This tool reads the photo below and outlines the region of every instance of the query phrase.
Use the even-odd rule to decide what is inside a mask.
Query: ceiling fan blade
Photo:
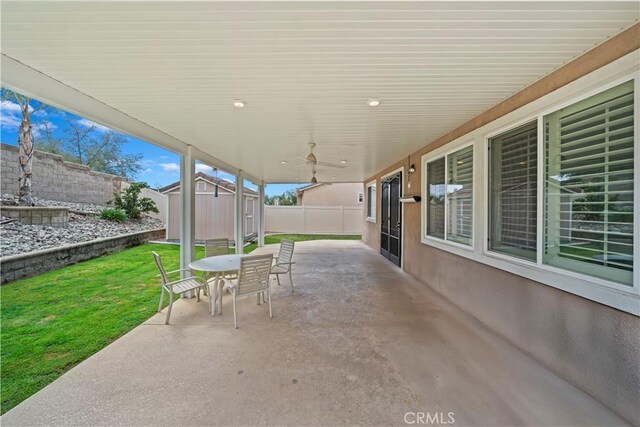
[[[318,161],[316,165],[330,167],[335,168],[339,168],[341,169],[346,167],[346,165],[330,163],[328,162]]]

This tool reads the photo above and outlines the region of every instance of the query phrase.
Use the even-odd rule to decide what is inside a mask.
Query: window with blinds
[[[634,104],[633,81],[626,83],[553,113],[544,118],[545,140],[545,220],[543,261],[547,264],[626,284],[632,285],[633,268],[634,158]]]
[[[428,236],[444,239],[445,219],[445,159],[444,157],[428,163],[427,164],[427,221],[426,232]]]
[[[447,240],[453,241],[467,245],[471,245],[472,233],[473,205],[473,146],[470,146],[447,156],[447,177],[446,200],[447,230]]]
[[[427,195],[428,203],[427,207],[426,232],[428,236],[463,244],[470,245],[472,240],[473,218],[473,146],[469,146],[438,159],[427,163]]]
[[[537,237],[537,122],[534,121],[490,139],[489,144],[490,155],[489,168],[489,215],[490,219],[489,250],[536,261]]]

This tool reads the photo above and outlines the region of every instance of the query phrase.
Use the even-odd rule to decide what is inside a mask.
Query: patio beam
[[[2,53],[0,57],[1,78],[2,86],[50,105],[80,116],[109,128],[132,136],[182,155],[186,155],[189,144],[162,131],[93,97],[16,60]],[[191,147],[193,157],[209,165],[233,174],[237,174],[239,169],[195,147]],[[256,182],[261,180],[245,172],[243,176]]]
[[[190,262],[194,259],[195,249],[195,161],[193,155],[191,146],[188,146],[186,155],[181,155],[180,182],[181,213],[180,224],[180,268],[188,268]]]
[[[243,254],[245,212],[244,211],[244,180],[242,171],[240,171],[236,176],[235,210],[235,219],[234,224],[236,248],[236,254]]]
[[[258,216],[259,214],[258,231],[258,246],[263,247],[265,243],[264,241],[265,235],[265,189],[266,185],[263,180],[258,186],[259,198],[259,211]]]

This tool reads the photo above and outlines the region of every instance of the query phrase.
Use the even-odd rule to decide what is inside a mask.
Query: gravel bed
[[[98,205],[86,203],[79,203],[65,202],[49,200],[34,198],[37,206],[49,206],[66,207],[73,211],[87,213],[99,213],[105,206]],[[3,204],[11,205],[17,203],[18,197],[11,194],[2,194],[2,200]]]
[[[101,219],[94,215],[85,215],[89,213],[97,213],[104,207],[95,205],[60,202],[44,200],[37,200],[37,206],[64,206],[70,208],[69,221],[68,227],[64,228],[36,225],[25,225],[15,221],[0,225],[0,256],[7,256],[35,251],[103,238],[160,228],[164,228],[164,221],[146,216],[142,220],[124,222],[123,224]],[[78,214],[71,212],[75,210],[86,213]],[[1,217],[3,222],[9,218]]]

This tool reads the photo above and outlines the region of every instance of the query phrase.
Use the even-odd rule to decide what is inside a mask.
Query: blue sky
[[[143,170],[135,179],[144,182],[155,188],[164,186],[179,180],[180,166],[180,156],[172,152],[125,134],[128,141],[123,147],[123,153],[139,153],[144,156],[141,162]],[[45,112],[38,112],[31,117],[34,129],[34,138],[37,151],[39,138],[42,133],[41,129],[46,122],[58,138],[62,139],[64,135],[64,129],[68,120],[74,120],[89,127],[93,123],[83,118],[67,112]],[[19,107],[15,102],[3,102],[0,108],[0,142],[12,145],[17,145],[17,132],[21,116]],[[277,184],[267,185],[266,194],[271,195],[279,195],[288,190],[306,185],[298,183],[292,184]],[[197,162],[196,169],[209,174],[213,174],[212,169],[206,165]],[[222,171],[218,171],[218,177],[223,179],[234,180],[233,176]],[[103,132],[109,129],[98,124],[97,132]],[[254,185],[245,180],[245,185],[256,190]],[[38,105],[37,101],[32,101],[32,105]]]

